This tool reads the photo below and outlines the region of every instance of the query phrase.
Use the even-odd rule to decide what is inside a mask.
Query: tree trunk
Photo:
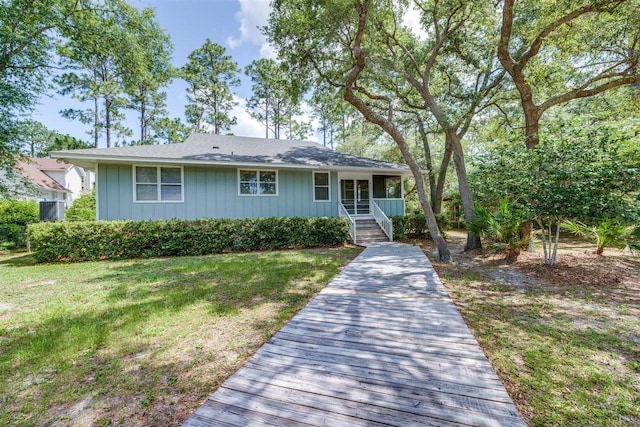
[[[447,172],[448,167],[451,159],[452,152],[450,143],[446,142],[445,145],[445,149],[441,163],[436,184],[436,189],[434,198],[432,201],[434,207],[433,209],[436,214],[440,214],[442,209],[442,201]]]
[[[111,102],[109,98],[105,96],[105,126],[106,140],[106,144],[107,148],[111,147]]]
[[[461,196],[463,210],[466,222],[472,221],[475,217],[475,208],[471,191],[468,182],[464,159],[464,155],[461,143],[455,131],[451,129],[446,131],[446,137],[449,141],[452,148],[454,161],[458,182],[459,191]],[[482,248],[481,242],[479,237],[470,231],[467,231],[467,241],[464,250],[466,251]]]
[[[418,115],[417,117],[418,125],[420,136],[422,140],[425,156],[426,166],[428,171],[428,175],[430,191],[432,209],[434,210],[434,213],[440,213],[441,207],[441,197],[440,199],[440,203],[438,203],[438,209],[436,212],[436,207],[435,205],[437,198],[435,177],[428,138],[422,119]]]
[[[358,27],[353,46],[353,53],[356,62],[346,78],[345,83],[344,99],[356,108],[366,120],[381,127],[397,144],[414,177],[421,205],[424,211],[429,231],[438,249],[440,262],[451,262],[450,251],[440,231],[427,195],[420,167],[415,160],[404,137],[391,121],[377,114],[362,100],[354,92],[354,85],[366,65],[365,54],[361,47],[362,40],[366,23],[369,3],[365,2],[361,5],[355,5],[359,13]]]

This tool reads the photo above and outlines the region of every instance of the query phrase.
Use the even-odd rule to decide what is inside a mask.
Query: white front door
[[[348,213],[352,215],[361,215],[370,213],[370,183],[368,179],[340,179],[341,201]]]

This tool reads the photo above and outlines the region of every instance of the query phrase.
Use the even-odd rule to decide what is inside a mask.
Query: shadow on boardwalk
[[[432,266],[418,247],[404,244],[389,243],[372,245],[352,262],[320,293],[213,394],[183,425],[187,427],[266,425],[297,426],[382,426],[525,426],[524,422],[497,376],[447,294]]]

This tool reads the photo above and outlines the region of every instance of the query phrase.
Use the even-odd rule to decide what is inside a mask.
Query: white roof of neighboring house
[[[154,163],[214,165],[261,167],[267,166],[312,169],[354,170],[363,169],[385,172],[393,172],[407,176],[410,172],[407,165],[380,161],[337,152],[315,142],[282,140],[208,134],[193,134],[183,143],[160,145],[151,145],[58,151],[50,153],[52,157],[65,160],[86,168],[93,168],[98,163]]]
[[[39,165],[39,160],[48,160],[47,165],[52,166],[50,165],[51,161],[58,162],[54,159],[27,159],[31,162],[18,161],[16,162],[15,169],[24,177],[26,181],[30,183],[39,190],[69,193],[70,191],[42,171],[52,169],[41,169]],[[73,165],[66,163],[62,163],[68,166],[63,169],[55,169],[65,171]]]

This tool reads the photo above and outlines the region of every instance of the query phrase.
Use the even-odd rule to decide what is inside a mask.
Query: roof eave
[[[50,152],[51,157],[67,161],[89,169],[93,167],[98,163],[153,164],[192,165],[215,166],[238,167],[262,167],[315,170],[328,170],[343,171],[352,170],[367,171],[392,172],[404,175],[411,175],[410,169],[402,169],[378,167],[358,166],[318,165],[279,163],[249,162],[237,162],[204,160],[177,158],[155,158],[128,156],[104,156],[98,155],[76,154],[69,152]]]

